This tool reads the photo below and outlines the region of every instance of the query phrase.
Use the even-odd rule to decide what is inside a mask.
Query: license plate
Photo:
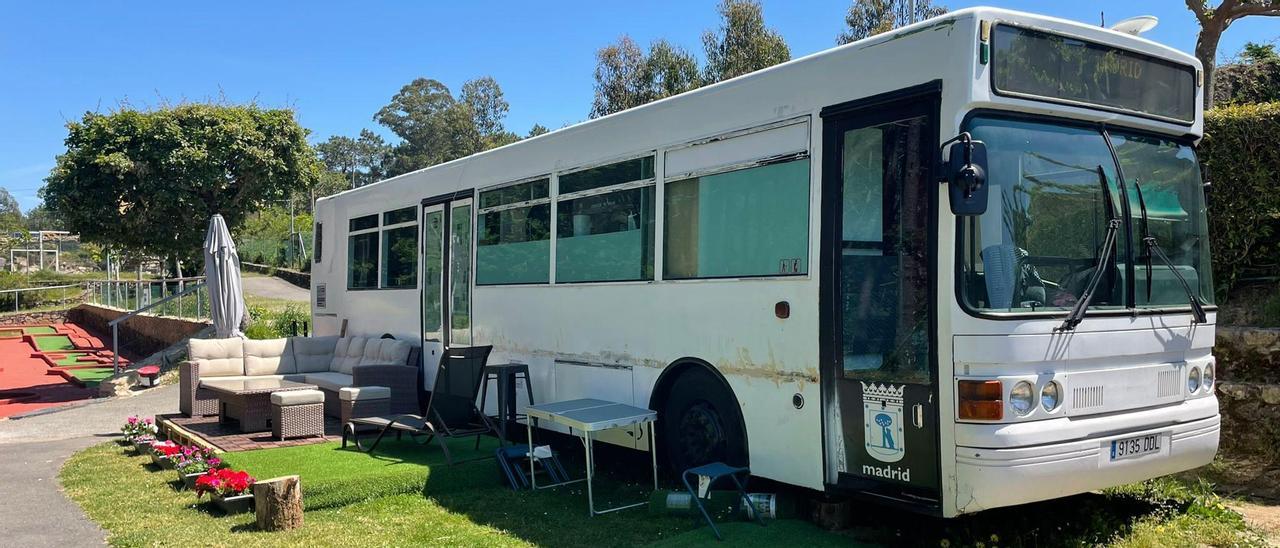
[[[1147,455],[1160,452],[1164,441],[1164,435],[1159,433],[1114,440],[1110,442],[1110,460],[1114,461],[1141,457]]]

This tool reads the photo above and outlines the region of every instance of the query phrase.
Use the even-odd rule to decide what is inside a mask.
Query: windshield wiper
[[[1176,277],[1184,289],[1189,300],[1193,315],[1193,323],[1207,323],[1207,317],[1199,300],[1188,283],[1159,245],[1155,237],[1150,234],[1148,223],[1148,215],[1139,181],[1136,178],[1133,182],[1138,198],[1140,209],[1147,275],[1146,284],[1146,290],[1147,302],[1150,304],[1153,284],[1153,274],[1152,255],[1158,255],[1168,268]]]
[[[1112,200],[1104,169],[1100,164],[1097,169],[1102,192],[1106,199],[1106,207],[1108,218],[1105,236],[1100,255],[1098,256],[1094,271],[1085,289],[1064,321],[1056,330],[1060,331],[1067,331],[1072,330],[1084,319],[1087,309],[1102,278],[1107,270],[1106,266],[1111,260],[1121,222],[1115,213],[1115,205]]]

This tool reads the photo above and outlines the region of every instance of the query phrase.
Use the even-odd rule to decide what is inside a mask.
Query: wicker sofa
[[[233,338],[221,339],[190,339],[188,343],[188,360],[180,363],[180,411],[188,416],[218,414],[217,398],[201,387],[201,380],[208,379],[279,378],[316,385],[325,395],[325,415],[340,416],[339,390],[349,386],[385,386],[391,389],[391,408],[395,413],[418,413],[418,348],[404,341],[359,337],[296,337],[262,340]]]

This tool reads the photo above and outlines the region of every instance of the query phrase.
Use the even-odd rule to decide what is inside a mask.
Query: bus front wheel
[[[663,438],[659,440],[665,448],[666,457],[673,473],[678,474],[690,468],[718,460],[734,466],[744,466],[748,464],[745,430],[742,424],[736,400],[725,383],[708,370],[696,367],[683,372],[675,379],[660,421]]]

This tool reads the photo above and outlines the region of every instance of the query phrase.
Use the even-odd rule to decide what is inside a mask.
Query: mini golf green
[[[54,327],[50,326],[38,326],[34,327],[26,327],[22,329],[25,334],[50,334],[57,333]]]
[[[79,357],[93,355],[88,352],[83,352],[81,353],[68,353],[65,357],[55,360],[55,365],[60,366],[95,365],[97,365],[93,362],[87,362],[79,361]]]
[[[0,338],[16,338],[21,337],[24,333],[22,329],[0,329]]]
[[[69,337],[64,335],[58,335],[56,336],[42,336],[32,337],[32,340],[35,345],[37,350],[45,352],[54,352],[66,350],[71,350],[76,348]]]
[[[87,387],[92,387],[97,385],[103,380],[113,375],[114,371],[112,367],[96,367],[90,368],[67,369],[66,371],[80,381]]]

